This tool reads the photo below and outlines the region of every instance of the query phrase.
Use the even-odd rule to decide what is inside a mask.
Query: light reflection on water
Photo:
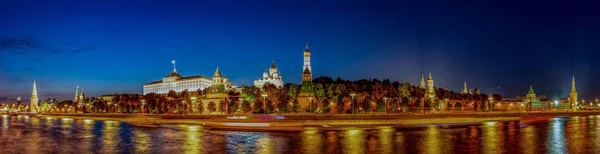
[[[487,122],[480,125],[454,128],[447,128],[435,125],[411,128],[376,127],[372,129],[358,128],[345,128],[339,131],[323,130],[316,128],[306,128],[302,131],[296,132],[260,132],[220,131],[212,130],[195,125],[162,125],[158,128],[137,126],[115,121],[102,121],[86,119],[56,118],[17,116],[1,116],[0,153],[166,153],[265,153],[307,153],[316,154],[323,153],[327,154],[348,153],[392,153],[396,154],[411,153],[445,154],[450,153],[600,153],[600,116],[564,117],[550,118],[537,123],[525,122]]]

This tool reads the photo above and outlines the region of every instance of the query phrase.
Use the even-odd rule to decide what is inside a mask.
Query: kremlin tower
[[[306,48],[304,51],[304,62],[302,74],[302,81],[300,87],[300,92],[298,98],[299,104],[301,108],[306,107],[308,107],[309,103],[314,103],[313,99],[316,98],[314,93],[312,81],[312,71],[310,63],[310,51],[308,48],[308,44],[306,44]]]
[[[32,94],[30,101],[31,106],[30,107],[32,112],[37,112],[38,103],[39,99],[38,101],[38,96],[36,87],[36,83],[34,79]]]
[[[569,102],[571,106],[570,105],[571,109],[576,110],[577,108],[577,99],[578,93],[577,93],[575,85],[575,80],[573,75],[572,81],[572,85],[569,97],[570,98],[570,102]]]

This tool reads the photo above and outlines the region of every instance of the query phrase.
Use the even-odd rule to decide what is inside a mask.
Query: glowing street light
[[[264,111],[265,115],[266,113],[266,100],[267,94],[265,93],[262,94],[263,100],[263,107],[262,107]]]
[[[387,103],[388,97],[384,97],[384,99],[383,97],[385,108],[384,107],[385,113],[386,115],[387,113],[388,104]]]
[[[312,104],[312,99],[314,98],[310,97],[309,98],[309,113],[312,113],[313,109]]]
[[[558,105],[559,101],[557,100],[554,101],[555,106],[555,110],[558,109]]]
[[[351,93],[350,95],[352,98],[351,102],[352,108],[352,114],[355,114],[355,111],[354,98],[356,94],[355,93]]]

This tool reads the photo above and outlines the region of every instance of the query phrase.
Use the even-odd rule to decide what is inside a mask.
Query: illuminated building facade
[[[185,90],[192,91],[192,90],[203,89],[210,87],[215,81],[212,80],[227,81],[227,77],[224,78],[212,79],[202,76],[196,76],[184,77],[177,72],[175,66],[175,61],[172,61],[174,68],[173,72],[169,74],[164,78],[162,80],[149,83],[143,86],[143,94],[153,93],[160,94],[165,94],[172,90],[176,92],[181,92]]]

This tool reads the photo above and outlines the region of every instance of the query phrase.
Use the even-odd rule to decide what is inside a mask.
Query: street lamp
[[[312,99],[314,98],[310,97],[309,98],[309,113],[312,113],[313,110],[312,105]]]
[[[556,110],[557,108],[558,110],[558,105],[559,101],[557,100],[554,101],[555,107],[555,112]]]
[[[182,112],[180,113],[185,114],[184,111],[185,113],[186,106],[185,105],[186,101],[184,99],[182,102]]]
[[[264,111],[265,115],[266,113],[266,100],[267,94],[265,93],[262,94],[263,100],[263,107],[262,107]]]
[[[351,93],[350,95],[352,98],[351,102],[352,108],[352,114],[355,114],[354,96],[357,95],[355,93]]]
[[[237,112],[241,112],[242,104],[243,99],[241,97],[240,99],[239,97],[238,108]]]
[[[142,110],[141,108],[143,114],[144,112],[145,114],[144,106],[145,104],[145,100],[141,100],[142,104]]]
[[[385,114],[387,114],[388,103],[387,105],[387,103],[388,97],[384,97],[383,99],[384,99],[385,110],[384,108],[385,111]]]
[[[488,105],[491,113],[493,110],[493,98],[491,97],[487,98],[489,99],[489,105]]]

